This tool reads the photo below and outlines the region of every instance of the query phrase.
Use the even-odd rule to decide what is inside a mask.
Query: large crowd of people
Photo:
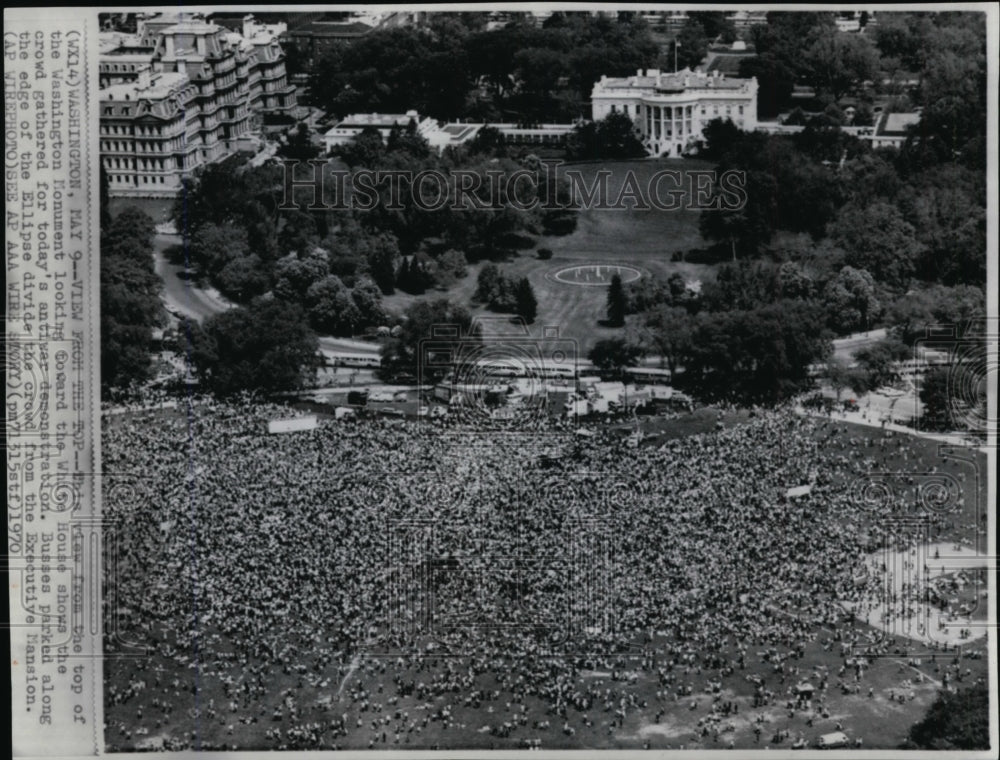
[[[642,447],[602,432],[586,437],[537,419],[530,432],[481,430],[473,424],[387,419],[324,421],[313,431],[268,436],[267,421],[293,413],[277,405],[209,402],[109,417],[103,440],[104,471],[137,476],[139,503],[105,503],[116,548],[108,570],[106,733],[109,748],[548,748],[589,746],[789,746],[840,724],[829,708],[836,695],[879,700],[867,672],[901,644],[860,622],[849,610],[872,602],[882,588],[868,558],[889,536],[898,502],[858,497],[857,479],[903,459],[909,472],[939,466],[911,448],[911,438],[853,429],[786,411],[761,411],[737,426]],[[974,679],[976,646],[949,647],[933,642],[936,680],[954,684]],[[942,540],[974,540],[978,526],[959,508],[932,516],[929,529]],[[901,665],[891,699],[911,697],[924,670]],[[678,730],[660,723],[680,709],[690,716]],[[892,540],[904,548],[916,538],[899,532]],[[787,489],[805,484],[809,493],[789,498]],[[886,608],[905,616],[906,604]]]

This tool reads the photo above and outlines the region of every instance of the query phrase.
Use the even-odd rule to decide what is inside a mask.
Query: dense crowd
[[[757,742],[793,743],[789,731],[767,728],[763,712],[779,710],[834,730],[828,703],[832,690],[875,697],[863,680],[873,660],[897,644],[855,620],[844,604],[869,605],[881,586],[866,557],[883,543],[895,502],[858,498],[855,480],[903,453],[914,468],[934,466],[909,453],[910,438],[863,438],[839,425],[786,412],[762,412],[738,426],[639,448],[601,432],[587,438],[537,420],[530,433],[486,432],[466,424],[400,420],[325,421],[314,431],[268,436],[266,421],[292,413],[279,406],[203,402],[186,409],[109,417],[103,442],[105,472],[136,474],[139,501],[104,505],[118,546],[109,574],[108,654],[148,647],[147,657],[110,657],[106,666],[107,738],[113,748],[142,747],[151,735],[167,748],[532,747],[578,746],[577,731],[614,738],[641,715],[652,725],[680,706],[691,711],[690,730],[674,741],[732,747],[737,718],[751,721]],[[967,660],[945,649],[936,670],[954,682],[970,676]],[[952,537],[967,529],[954,513],[935,516],[930,530]],[[840,669],[801,664],[804,653],[821,648]],[[915,670],[898,675],[904,701]],[[787,489],[804,483],[812,492],[789,499]],[[805,698],[795,690],[804,680],[816,688]],[[733,699],[736,679],[752,697]]]

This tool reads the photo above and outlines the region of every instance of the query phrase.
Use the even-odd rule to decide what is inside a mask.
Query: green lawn
[[[533,328],[540,333],[543,327],[559,326],[561,336],[576,340],[583,356],[597,340],[624,334],[624,330],[604,327],[598,323],[605,317],[607,289],[559,283],[546,276],[572,264],[591,262],[632,264],[663,279],[678,271],[688,280],[710,280],[714,266],[670,261],[673,253],[702,247],[704,242],[698,231],[698,212],[689,210],[666,211],[629,209],[587,209],[579,212],[577,229],[569,236],[538,238],[537,248],[550,248],[555,255],[548,261],[539,260],[534,251],[522,251],[518,257],[500,265],[503,271],[514,278],[527,277],[533,286],[539,304],[538,315]],[[712,169],[711,163],[691,160],[645,160],[638,161],[572,165],[568,167],[581,173],[585,181],[592,182],[597,171],[608,168],[612,173],[608,183],[609,197],[617,198],[628,170],[634,172],[640,187],[645,189],[654,172],[666,169],[682,171]],[[417,300],[444,297],[454,302],[470,305],[481,263],[470,265],[468,276],[446,291],[434,291],[421,296],[398,293],[385,299],[386,308],[400,312]],[[479,307],[473,313],[483,316],[496,316]],[[664,182],[661,195],[670,188]]]

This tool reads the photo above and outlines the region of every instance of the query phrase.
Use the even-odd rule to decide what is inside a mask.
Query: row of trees
[[[714,281],[706,282],[699,293],[692,292],[678,273],[666,281],[650,276],[624,287],[618,277],[608,287],[607,325],[627,327],[623,336],[598,343],[591,357],[603,369],[616,370],[643,355],[657,356],[676,376],[674,382],[702,396],[757,402],[775,402],[810,388],[810,365],[826,364],[826,377],[838,392],[848,388],[859,394],[897,382],[899,360],[913,358],[916,345],[953,353],[957,341],[974,355],[962,358],[970,366],[984,346],[964,334],[976,330],[985,312],[985,295],[981,287],[936,285],[890,298],[869,273],[846,266],[822,279],[814,279],[798,262],[761,260],[720,265]],[[929,408],[926,424],[943,427],[954,422],[954,405],[939,394],[945,390],[955,392],[955,368],[945,368],[934,374],[920,389]],[[857,353],[853,366],[831,357],[831,341],[836,334],[868,329],[877,323],[891,328],[889,337]],[[950,326],[958,330],[935,338],[935,326]],[[968,395],[977,390],[958,389]]]
[[[165,325],[165,317],[159,296],[163,284],[154,269],[153,250],[154,223],[148,215],[134,207],[124,208],[112,221],[105,196],[102,205],[100,275],[101,380],[103,393],[107,396],[115,389],[125,389],[149,380],[154,369],[152,360],[154,330]],[[106,181],[102,168],[101,177],[102,197],[106,192]]]
[[[252,167],[235,159],[206,167],[186,188],[174,207],[173,218],[186,237],[187,263],[234,301],[244,305],[265,294],[302,306],[311,328],[322,333],[349,336],[390,320],[381,305],[381,297],[400,289],[412,294],[446,288],[466,275],[468,258],[503,258],[533,244],[532,235],[542,232],[569,232],[576,225],[573,209],[515,208],[502,181],[497,194],[487,172],[532,172],[536,183],[521,183],[517,189],[521,202],[531,193],[553,192],[565,201],[565,188],[554,183],[548,187],[536,158],[518,162],[475,151],[495,149],[487,143],[437,156],[412,124],[394,129],[385,141],[375,129],[363,132],[342,151],[342,163],[327,161],[312,186],[296,186],[293,197],[298,209],[282,202],[285,190],[282,169],[274,164]],[[463,209],[450,202],[435,212],[416,204],[410,178],[430,168],[444,176],[460,168],[478,173],[483,209]],[[332,172],[346,163],[350,181],[361,170],[395,172],[401,187],[379,184],[380,204],[364,212],[342,202],[338,208],[330,199],[331,188],[338,187]],[[313,198],[326,198],[330,207],[309,210]]]
[[[386,179],[378,184],[379,202],[362,216],[366,227],[393,232],[404,255],[411,255],[426,247],[432,257],[450,248],[463,251],[470,260],[505,257],[532,246],[534,235],[566,235],[576,228],[576,216],[566,182],[548,174],[536,155],[530,154],[516,160],[509,155],[497,130],[485,128],[467,145],[446,149],[442,155],[432,152],[412,121],[407,125],[394,127],[386,141],[375,128],[366,128],[347,145],[336,151],[354,175],[360,170],[384,172]],[[412,184],[423,171],[450,178],[456,171],[466,173],[461,189],[457,180],[444,183],[444,187]],[[427,205],[416,202],[417,197],[433,201]],[[517,176],[525,178],[511,183],[508,178]],[[476,207],[472,209],[471,196],[476,198]]]
[[[446,120],[469,118],[484,121],[566,121],[590,114],[584,104],[595,82],[604,74],[621,76],[656,63],[660,51],[639,14],[618,14],[617,18],[602,14],[555,13],[539,26],[529,14],[518,14],[505,27],[487,30],[485,13],[434,13],[424,25],[374,31],[357,40],[334,47],[311,67],[309,88],[311,104],[337,114],[377,111],[396,114],[414,108],[423,114]]]
[[[857,92],[863,108],[875,93],[899,98],[900,106],[922,107],[921,132],[925,149],[934,151],[940,159],[952,159],[957,153],[976,163],[985,163],[986,63],[986,41],[984,16],[969,12],[947,12],[893,13],[880,15],[877,27],[867,29],[864,35],[837,32],[833,13],[769,12],[766,24],[750,29],[756,55],[741,62],[740,76],[758,78],[758,107],[760,118],[772,118],[789,106],[796,83],[813,87],[820,102],[834,103],[849,92]],[[914,79],[919,83],[913,92],[907,92],[906,79]]]
[[[477,287],[473,300],[496,312],[515,314],[529,324],[533,323],[537,315],[538,303],[533,289],[527,277],[516,279],[505,275],[499,267],[491,263],[481,269],[477,279]]]
[[[599,341],[590,352],[591,361],[604,370],[618,370],[645,355],[658,356],[672,374],[675,386],[692,390],[701,398],[756,403],[777,403],[808,388],[811,383],[809,366],[823,360],[832,352],[831,333],[825,326],[825,314],[815,303],[799,298],[783,298],[765,303],[732,304],[727,309],[711,310],[709,300],[689,297],[675,301],[665,300],[649,307],[628,324],[625,337]],[[615,315],[628,308],[628,293],[613,281],[609,287],[608,322],[614,324]]]
[[[742,171],[746,179],[747,204],[739,210],[709,210],[699,220],[702,236],[725,247],[733,258],[766,256],[783,247],[788,257],[806,262],[807,267],[818,272],[846,266],[869,273],[881,287],[899,295],[916,282],[952,284],[980,284],[985,281],[985,190],[982,171],[951,161],[938,161],[917,144],[908,145],[900,152],[888,148],[872,151],[860,142],[839,133],[809,129],[793,137],[743,133],[716,121],[706,129],[708,153],[718,157],[717,171]],[[773,244],[780,232],[807,233],[813,240],[789,250],[787,234],[779,247]]]

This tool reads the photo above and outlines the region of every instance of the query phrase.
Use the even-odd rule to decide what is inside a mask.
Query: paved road
[[[887,332],[885,328],[880,328],[866,332],[856,333],[833,341],[834,351],[834,356],[849,362],[853,361],[853,353],[862,348],[867,347],[886,338]]]
[[[235,305],[213,289],[205,289],[197,287],[189,280],[184,277],[185,267],[170,263],[163,254],[166,249],[181,242],[180,236],[173,234],[159,233],[154,236],[154,248],[155,270],[163,281],[164,285],[162,297],[168,310],[172,313],[200,321],[212,315],[230,309]],[[380,349],[379,345],[366,342],[322,336],[319,340],[321,349],[325,354],[352,353],[378,354]]]
[[[180,235],[158,234],[154,238],[154,248],[155,270],[164,283],[162,296],[168,310],[175,315],[180,315],[200,321],[207,317],[230,308],[232,304],[228,302],[220,295],[194,286],[192,282],[184,278],[185,268],[169,262],[163,254],[166,249],[181,242]]]

